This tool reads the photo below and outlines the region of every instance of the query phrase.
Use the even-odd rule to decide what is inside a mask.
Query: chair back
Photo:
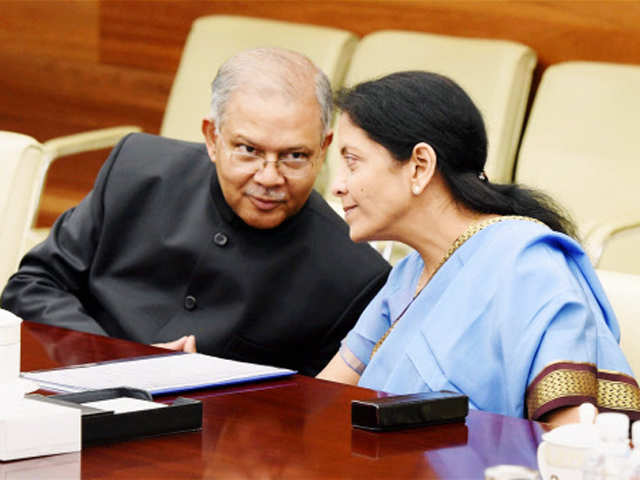
[[[616,315],[621,329],[621,347],[635,375],[640,374],[640,275],[602,270],[597,270],[598,275]]]
[[[201,131],[201,119],[209,113],[210,85],[218,69],[225,60],[243,50],[259,47],[278,47],[292,49],[305,55],[325,72],[334,88],[341,86],[352,53],[358,38],[351,32],[333,28],[238,16],[213,15],[199,18],[194,22],[185,44],[166,108],[160,133],[164,136],[191,141],[203,141]]]
[[[345,80],[345,85],[349,86],[395,72],[407,70],[426,70],[445,75],[453,79],[468,93],[482,113],[486,126],[489,144],[486,173],[492,181],[509,183],[512,179],[513,164],[519,140],[530,88],[533,70],[537,59],[535,52],[527,46],[510,41],[456,37],[424,33],[399,31],[379,31],[365,36],[358,44]],[[338,158],[337,148],[333,148],[329,153],[330,170]]]
[[[640,138],[637,115],[640,110],[640,65],[624,65],[595,62],[566,62],[551,66],[545,71],[536,94],[517,161],[516,181],[545,191],[566,208],[578,225],[581,236],[594,263],[600,268],[640,274],[640,211],[636,184],[640,176]]]

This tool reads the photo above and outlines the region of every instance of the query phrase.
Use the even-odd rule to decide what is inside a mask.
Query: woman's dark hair
[[[421,142],[427,142],[436,152],[438,169],[451,191],[456,201],[477,212],[528,216],[540,220],[552,229],[575,237],[575,227],[553,200],[543,193],[513,184],[496,184],[487,181],[484,171],[487,154],[487,139],[483,120],[479,111],[465,91],[451,79],[438,74],[420,71],[408,71],[396,73],[374,80],[365,82],[337,94],[336,105],[373,140],[385,147],[396,160],[402,162],[410,158],[415,145]]]

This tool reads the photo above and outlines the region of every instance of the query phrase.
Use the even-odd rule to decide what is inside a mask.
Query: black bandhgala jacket
[[[348,236],[348,227],[314,190],[302,210],[272,230],[249,228],[225,202],[212,164],[203,145],[136,133],[123,139],[113,150],[101,170],[91,193],[77,206],[59,217],[47,239],[26,255],[2,294],[2,307],[27,320],[146,343],[171,341],[187,334],[195,334],[199,352],[223,357],[291,368],[313,376],[331,359],[343,338],[387,278],[389,266],[369,245],[353,243]]]

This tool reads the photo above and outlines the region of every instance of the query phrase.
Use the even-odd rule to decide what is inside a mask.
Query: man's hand
[[[184,336],[174,341],[165,343],[158,343],[151,345],[153,346],[173,350],[186,352],[191,353],[196,353],[196,341],[194,335],[187,335],[189,336]]]

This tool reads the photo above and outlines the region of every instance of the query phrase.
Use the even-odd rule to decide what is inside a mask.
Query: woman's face
[[[398,222],[408,210],[411,195],[408,171],[408,162],[402,163],[395,160],[386,148],[370,139],[364,131],[353,123],[348,115],[343,113],[338,120],[338,144],[341,160],[336,177],[332,185],[332,193],[341,199],[346,221],[350,227],[350,236],[353,241],[396,240]]]

